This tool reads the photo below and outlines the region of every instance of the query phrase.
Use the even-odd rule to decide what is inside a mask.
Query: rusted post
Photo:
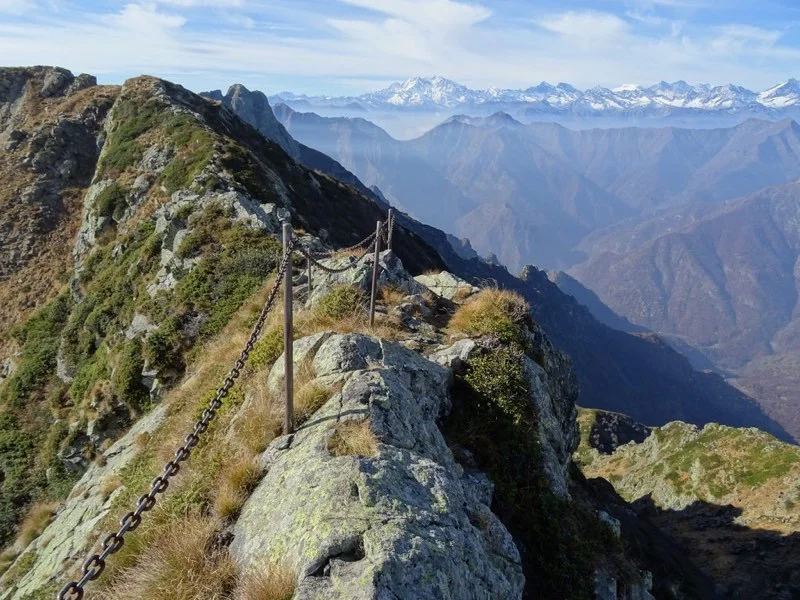
[[[286,435],[294,432],[293,394],[293,278],[291,256],[284,278],[284,348],[285,370],[285,414],[283,430]],[[282,230],[284,256],[288,250],[292,237],[292,224],[285,220]]]
[[[375,310],[379,265],[379,261],[381,241],[381,236],[382,222],[377,220],[375,242],[375,246],[373,262],[373,269],[371,287],[371,295],[369,313],[369,326],[373,328],[374,322]]]
[[[394,225],[394,209],[389,208],[387,218],[387,249],[392,250],[393,233]]]
[[[307,279],[308,285],[307,290],[307,298],[309,303],[311,302],[312,292],[313,292],[312,281],[312,263],[310,258],[307,258]]]

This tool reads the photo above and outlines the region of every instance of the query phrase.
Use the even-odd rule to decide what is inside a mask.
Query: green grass
[[[126,198],[129,190],[125,187],[117,182],[113,182],[104,188],[97,196],[95,200],[95,205],[98,215],[105,217],[110,217],[116,220],[120,220],[128,206]]]
[[[134,98],[126,97],[120,97],[114,105],[111,116],[115,126],[106,140],[101,159],[98,165],[98,178],[117,176],[128,167],[139,161],[143,154],[143,147],[138,141],[139,137],[160,123],[163,118],[166,107],[160,100],[152,99],[143,103]]]

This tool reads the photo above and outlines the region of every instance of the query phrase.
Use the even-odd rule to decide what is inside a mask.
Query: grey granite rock
[[[396,344],[360,334],[331,335],[319,344],[319,338],[297,344],[314,353],[313,366],[317,378],[339,377],[345,384],[294,436],[277,439],[266,453],[272,456],[269,470],[244,507],[234,529],[233,554],[244,569],[256,569],[267,560],[284,560],[300,574],[295,599],[450,599],[521,598],[524,581],[519,554],[509,533],[489,509],[492,485],[481,474],[466,474],[455,462],[435,422],[449,406],[450,371]],[[367,419],[378,441],[377,456],[332,456],[326,446],[337,422]]]

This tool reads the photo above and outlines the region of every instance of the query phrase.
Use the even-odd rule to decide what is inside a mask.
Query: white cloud
[[[35,23],[0,21],[0,54],[5,64],[60,64],[74,70],[99,74],[114,73],[117,79],[145,72],[175,79],[195,88],[223,87],[235,80],[271,91],[294,87],[298,80],[325,93],[331,86],[350,87],[353,93],[411,75],[441,74],[475,87],[523,87],[542,81],[568,81],[578,86],[617,85],[622,81],[648,85],[661,79],[716,83],[734,82],[763,89],[796,73],[800,50],[782,43],[780,32],[740,25],[700,29],[671,20],[643,24],[633,18],[595,11],[570,11],[540,15],[531,8],[529,19],[502,20],[483,4],[438,0],[341,0],[314,12],[295,0],[248,1],[246,21],[225,13],[219,18],[236,30],[199,29],[192,19],[193,12],[179,8],[202,0],[172,0],[168,3],[130,3],[108,14],[72,13],[55,16],[39,15]]]
[[[491,16],[492,11],[481,5],[458,2],[451,0],[340,0],[350,5],[368,9],[402,20],[409,23],[415,23],[430,29],[442,26],[453,28],[468,27],[484,21]]]
[[[595,11],[569,11],[557,15],[553,15],[539,20],[538,24],[546,30],[566,36],[584,39],[613,38],[627,34],[629,29],[628,23],[614,14]]]
[[[32,9],[35,5],[34,0],[0,0],[0,13],[22,14]]]

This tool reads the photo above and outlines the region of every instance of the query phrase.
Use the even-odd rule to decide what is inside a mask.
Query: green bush
[[[141,341],[131,340],[124,343],[120,350],[116,368],[113,375],[112,382],[116,395],[135,411],[141,411],[146,405],[149,399],[149,391],[143,385],[141,380],[144,363]]]
[[[521,551],[526,579],[525,597],[587,599],[592,597],[592,578],[595,567],[602,561],[610,562],[620,547],[613,535],[597,518],[592,508],[557,496],[551,490],[543,472],[536,411],[529,398],[529,384],[525,377],[521,349],[513,345],[484,351],[471,359],[465,371],[456,378],[453,410],[442,427],[450,444],[468,449],[496,486],[492,508],[513,535]]]
[[[320,300],[314,309],[318,315],[335,320],[365,311],[367,304],[367,296],[361,289],[348,285],[344,285],[334,288]]]
[[[66,294],[60,296],[32,315],[24,325],[11,333],[22,344],[22,357],[17,369],[6,385],[1,396],[4,401],[13,405],[20,406],[36,391],[42,391],[53,378],[60,341],[60,334],[66,322],[71,304],[71,298]]]
[[[229,143],[221,159],[222,166],[233,176],[236,183],[241,187],[242,191],[259,199],[262,203],[269,202],[278,202],[277,194],[267,182],[268,181],[257,162],[246,149],[236,143]]]
[[[180,366],[180,355],[182,347],[182,338],[177,319],[173,317],[163,322],[159,328],[148,335],[143,348],[143,355],[147,362],[149,367],[160,372],[174,370]]]

